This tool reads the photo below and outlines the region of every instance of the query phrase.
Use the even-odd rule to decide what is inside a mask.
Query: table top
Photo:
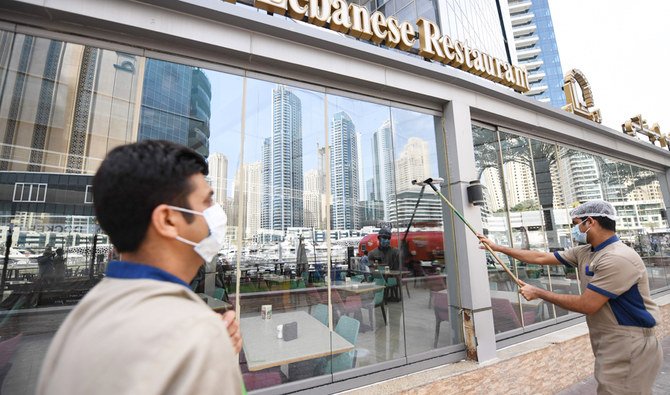
[[[271,320],[263,320],[259,315],[252,317],[247,317],[240,320],[241,331],[243,339],[243,347],[250,372],[287,364],[341,353],[352,350],[355,346],[335,332],[331,332],[328,327],[304,311],[291,311],[293,312],[273,313]],[[298,336],[296,340],[286,341],[277,338],[276,326],[296,321],[298,325]]]
[[[372,283],[351,283],[349,284],[340,284],[332,285],[331,289],[349,293],[358,294],[368,293],[378,291],[386,288],[383,286]]]
[[[208,306],[218,313],[222,313],[228,310],[232,309],[232,305],[230,303],[217,299],[210,295],[207,295],[203,293],[198,294],[202,300],[206,302]]]

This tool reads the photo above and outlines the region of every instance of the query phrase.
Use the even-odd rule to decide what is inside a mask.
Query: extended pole
[[[477,237],[477,232],[474,228],[464,217],[452,204],[435,186],[431,177],[419,184],[429,185],[441,198],[450,208],[458,218],[460,218],[463,222],[472,232]],[[502,266],[505,271],[513,280],[519,287],[522,287],[522,283],[520,281],[507,266],[500,259],[494,252],[486,243],[482,243],[486,249],[490,252],[494,259]]]

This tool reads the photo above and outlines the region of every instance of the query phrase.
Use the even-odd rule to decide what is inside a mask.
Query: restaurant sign
[[[370,14],[367,9],[356,4],[348,4],[346,0],[255,0],[255,7],[270,12],[289,16],[294,19],[301,20],[364,40],[409,52],[414,46],[418,37],[419,43],[418,55],[468,72],[512,88],[519,92],[527,92],[529,88],[527,73],[525,69],[508,63],[485,53],[462,42],[441,34],[440,29],[434,22],[424,18],[419,18],[414,26],[406,21],[400,21],[394,17],[387,17],[379,11]]]

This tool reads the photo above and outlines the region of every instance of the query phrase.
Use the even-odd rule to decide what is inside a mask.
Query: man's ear
[[[150,224],[158,235],[168,238],[175,239],[178,235],[177,224],[179,220],[176,216],[180,214],[175,211],[170,209],[168,205],[162,204],[153,209]]]

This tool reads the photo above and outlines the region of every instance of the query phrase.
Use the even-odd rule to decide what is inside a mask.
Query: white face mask
[[[200,215],[204,217],[209,229],[210,234],[198,243],[192,242],[177,235],[176,239],[182,242],[193,246],[195,251],[202,257],[205,262],[210,262],[218,253],[224,244],[226,232],[227,217],[222,207],[218,204],[215,204],[201,212],[174,206],[168,206],[172,209],[196,215]]]

